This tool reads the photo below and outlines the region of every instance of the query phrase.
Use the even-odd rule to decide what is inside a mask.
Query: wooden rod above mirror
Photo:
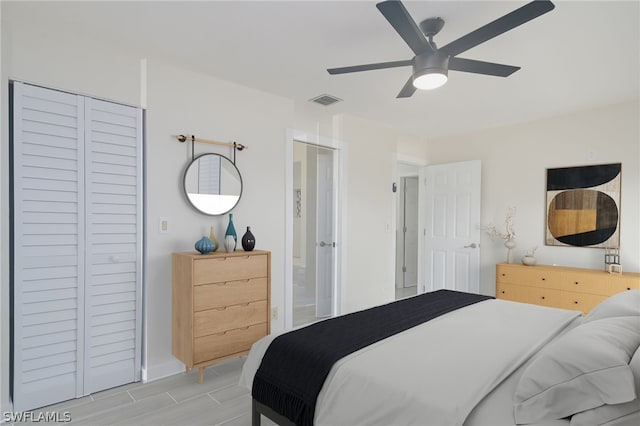
[[[248,148],[248,146],[234,142],[225,142],[219,141],[200,138],[196,137],[193,135],[186,136],[182,134],[178,135],[175,135],[176,139],[181,142],[185,142],[188,141],[205,143],[218,145],[230,147],[234,148],[239,151],[241,151]]]

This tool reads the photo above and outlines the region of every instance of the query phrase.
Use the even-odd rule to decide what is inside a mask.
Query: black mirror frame
[[[188,202],[194,209],[203,214],[210,216],[218,216],[226,214],[233,210],[237,206],[242,196],[244,186],[242,176],[238,168],[233,161],[227,157],[221,154],[215,153],[204,153],[194,158],[186,167],[183,174],[183,193]],[[186,181],[187,174],[192,164],[201,158],[209,155],[213,155],[218,156],[227,161],[236,169],[240,182],[240,192],[238,195],[238,199],[234,205],[230,209],[220,213],[208,213],[203,211],[194,204],[193,203],[187,194]]]

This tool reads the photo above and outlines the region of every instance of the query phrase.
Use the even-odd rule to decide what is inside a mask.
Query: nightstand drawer
[[[234,305],[223,308],[204,310],[194,314],[194,336],[197,338],[230,330],[242,328],[252,325],[262,323],[267,321],[267,307],[266,300],[254,302],[241,305]]]
[[[194,261],[193,280],[194,284],[198,285],[262,277],[268,276],[268,260],[266,255],[256,255],[236,256],[214,257],[201,259]]]
[[[217,308],[237,304],[244,304],[250,302],[261,300],[267,300],[267,277],[262,278],[254,278],[238,281],[232,281],[220,283],[195,286],[194,291],[194,311],[200,311],[206,309]]]
[[[231,330],[224,333],[206,336],[194,339],[194,364],[196,364],[229,355],[248,351],[253,343],[267,334],[267,324],[263,323],[240,329]]]

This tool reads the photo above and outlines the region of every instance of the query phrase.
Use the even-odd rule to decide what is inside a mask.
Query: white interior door
[[[421,189],[425,195],[422,211],[424,230],[424,263],[425,291],[432,291],[440,289],[449,289],[475,293],[479,292],[480,226],[480,216],[481,164],[479,160],[428,166],[421,169],[420,174]]]
[[[334,218],[334,190],[333,185],[334,169],[333,165],[334,151],[327,149],[319,149],[317,153],[317,198],[316,207],[317,211],[316,218],[317,222],[316,253],[316,318],[331,316],[332,311],[333,299],[335,253]]]
[[[293,141],[292,218],[292,291],[291,306],[293,326],[303,325],[334,314],[337,282],[336,229],[336,191],[338,187],[336,183],[337,176],[335,164],[337,156],[337,150],[303,142]]]
[[[404,203],[405,201],[404,216],[404,277],[403,281],[404,287],[412,287],[417,285],[418,257],[419,223],[418,212],[418,195],[419,191],[418,184],[418,176],[414,177],[407,177],[403,178],[404,184]]]

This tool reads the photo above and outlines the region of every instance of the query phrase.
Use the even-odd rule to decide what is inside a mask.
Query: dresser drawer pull
[[[544,277],[542,277],[541,280],[544,281],[547,279]]]
[[[575,281],[575,285],[579,285],[579,282],[577,281]]]
[[[544,300],[545,298],[545,296],[542,296],[541,299]]]
[[[627,287],[627,290],[631,290],[631,288],[629,287]]]
[[[503,290],[500,292],[503,294],[505,294],[505,291]]]
[[[574,304],[578,305],[576,304],[580,303],[578,301],[574,301]]]

